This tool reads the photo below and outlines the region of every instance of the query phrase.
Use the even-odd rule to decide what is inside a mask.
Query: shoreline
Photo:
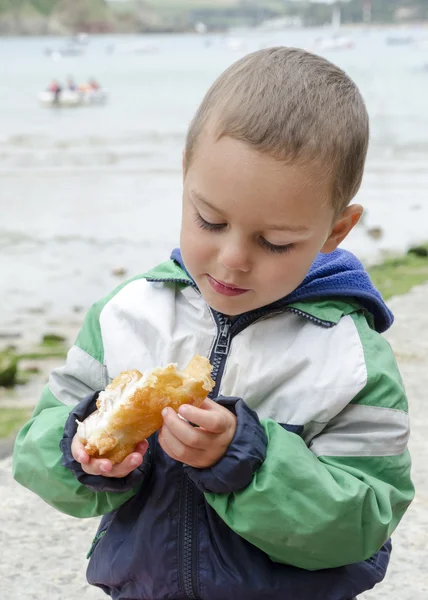
[[[113,21],[107,20],[103,26],[98,29],[91,29],[91,25],[82,28],[78,35],[82,34],[90,36],[104,37],[118,35],[140,36],[171,35],[187,35],[191,34],[201,37],[215,35],[233,34],[236,30],[235,26],[215,27],[200,34],[192,25],[178,27],[170,26],[156,26],[143,28],[135,26],[114,28]],[[41,37],[48,39],[62,37],[72,37],[77,34],[72,27],[66,27],[53,18],[48,24],[40,17],[24,18],[21,31],[13,30],[14,25],[10,15],[5,14],[0,20],[0,38],[7,38],[20,37],[24,38]],[[340,27],[343,30],[392,30],[407,31],[411,29],[428,29],[428,19],[419,21],[390,22],[373,22],[369,23],[359,22],[350,22],[342,23]],[[314,25],[304,25],[300,27],[285,27],[279,31],[322,29],[332,29],[331,23],[327,22]],[[237,27],[237,29],[249,32],[262,32],[269,33],[269,30],[263,30],[262,23],[256,26],[246,25]]]

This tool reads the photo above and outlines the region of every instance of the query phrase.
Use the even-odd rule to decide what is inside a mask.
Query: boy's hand
[[[148,442],[144,441],[136,445],[134,452],[128,455],[121,463],[113,465],[109,459],[101,459],[91,458],[86,452],[82,443],[76,434],[73,439],[71,448],[72,454],[74,459],[81,464],[82,470],[91,475],[100,475],[113,478],[121,478],[126,476],[142,464],[144,455],[148,448]]]
[[[205,468],[213,466],[224,456],[234,436],[236,429],[236,416],[224,407],[207,398],[199,408],[189,405],[182,405],[179,409],[179,414],[185,419],[200,427],[194,427],[179,417],[172,408],[167,408],[162,412],[164,423],[159,433],[158,440],[162,448],[170,457],[187,465],[197,468]]]

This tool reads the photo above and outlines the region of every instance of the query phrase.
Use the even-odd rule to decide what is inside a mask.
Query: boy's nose
[[[245,246],[241,244],[225,244],[220,248],[219,257],[219,261],[227,270],[235,270],[244,272],[248,272],[251,267],[249,250],[245,248]]]

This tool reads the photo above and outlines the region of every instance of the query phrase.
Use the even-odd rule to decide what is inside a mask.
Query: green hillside
[[[283,0],[130,0],[126,1],[110,0],[0,0],[0,34],[33,33],[71,33],[81,31],[97,33],[107,32],[192,31],[198,22],[202,22],[212,31],[221,31],[231,27],[242,25],[256,25],[265,20],[286,16],[299,16],[305,25],[312,26],[331,22],[331,5],[303,1]],[[421,21],[428,20],[428,0],[372,0],[372,8],[371,15],[373,23],[385,23]],[[353,0],[342,4],[342,23],[357,23],[362,21],[364,0]]]

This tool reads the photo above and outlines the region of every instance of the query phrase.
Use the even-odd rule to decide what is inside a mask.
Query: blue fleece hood
[[[359,260],[351,253],[342,249],[338,249],[329,254],[318,254],[303,282],[291,293],[280,301],[289,304],[300,301],[332,297],[348,297],[354,299],[373,315],[375,329],[380,333],[386,331],[392,324],[394,319],[393,315],[384,302],[381,295],[373,285],[368,274]],[[172,259],[185,269],[180,251],[177,247],[171,254]]]

